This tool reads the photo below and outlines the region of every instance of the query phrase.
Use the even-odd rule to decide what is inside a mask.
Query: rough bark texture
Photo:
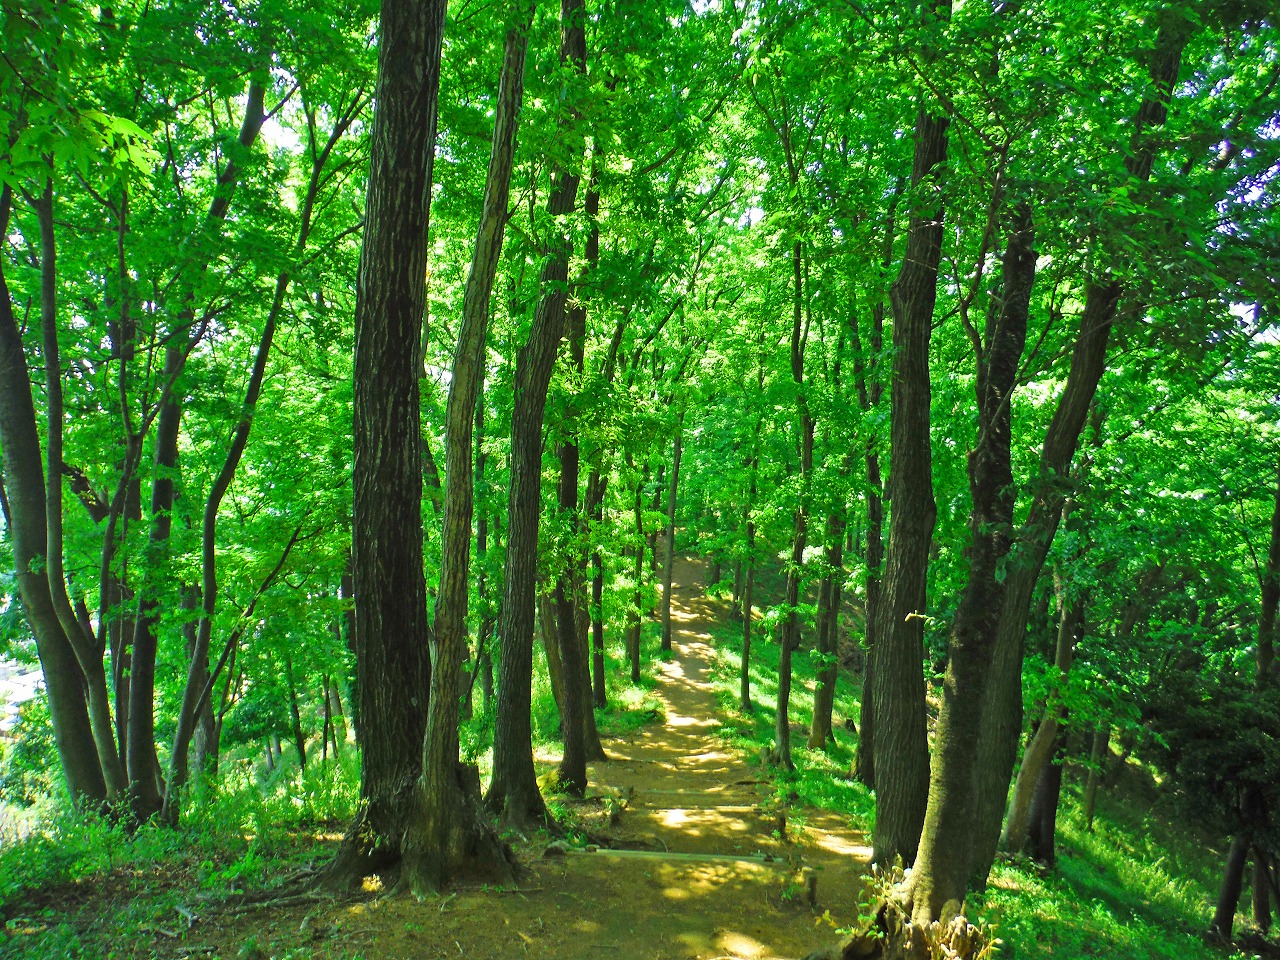
[[[446,410],[446,472],[448,483],[443,512],[442,555],[436,607],[432,674],[426,733],[422,751],[422,819],[411,831],[414,854],[410,868],[410,883],[416,890],[437,889],[461,871],[511,873],[510,857],[493,829],[483,819],[477,790],[462,789],[468,780],[460,771],[459,738],[459,678],[468,653],[467,617],[471,576],[470,551],[474,508],[473,437],[485,377],[486,341],[491,296],[501,254],[523,90],[523,76],[532,3],[514,5],[506,34],[493,138],[480,221],[466,288]]]
[[[1036,262],[1029,204],[1023,203],[1016,208],[1003,259],[1001,289],[988,311],[985,335],[978,344],[976,388],[979,433],[968,461],[972,510],[970,521],[969,574],[951,630],[941,712],[936,733],[928,803],[918,858],[912,873],[913,918],[920,924],[939,919],[947,902],[964,900],[970,876],[970,847],[977,785],[972,774],[980,735],[981,702],[991,663],[1003,589],[998,572],[1010,546],[1014,504],[1011,459],[1011,400],[1025,343]]]
[[[395,861],[401,855],[404,830],[414,814],[415,787],[420,777],[430,679],[425,586],[422,563],[422,480],[418,358],[425,293],[426,257],[442,36],[446,5],[444,0],[385,0],[382,4],[378,66],[364,232],[358,276],[355,316],[354,469],[353,555],[362,809],[349,830],[330,877],[338,885]]]
[[[894,352],[891,398],[891,441],[889,494],[892,504],[883,588],[877,613],[873,698],[875,703],[876,819],[873,837],[874,861],[888,865],[900,856],[906,864],[914,861],[928,796],[929,764],[924,703],[923,636],[927,566],[936,513],[931,477],[929,349],[942,239],[942,208],[926,196],[946,160],[948,120],[922,106],[917,115],[912,180],[915,195],[903,265],[891,289]]]
[[[978,882],[985,880],[993,861],[1022,725],[1021,672],[1024,640],[1032,596],[1068,493],[1067,477],[1083,425],[1106,364],[1107,346],[1121,289],[1116,281],[1106,277],[1088,284],[1068,377],[1046,434],[1028,518],[1020,529],[1007,569],[1004,598],[981,718],[982,733],[974,775],[978,783],[973,869]],[[1194,29],[1186,10],[1177,6],[1163,12],[1148,67],[1153,91],[1140,105],[1133,127],[1130,153],[1123,162],[1129,175],[1140,182],[1149,179],[1157,148],[1149,130],[1164,123],[1185,47]]]
[[[564,325],[571,244],[563,219],[574,209],[581,173],[571,166],[555,169],[547,212],[558,221],[541,277],[542,294],[527,341],[517,356],[512,421],[508,528],[503,605],[498,630],[501,648],[498,678],[499,711],[496,719],[493,776],[485,801],[506,823],[517,828],[550,821],[537,785],[533,763],[530,717],[534,594],[541,492],[542,433],[547,391]],[[581,0],[561,0],[561,63],[571,63],[577,72],[585,73],[585,11]],[[559,132],[563,140],[581,142],[575,129],[577,117],[571,110]]]

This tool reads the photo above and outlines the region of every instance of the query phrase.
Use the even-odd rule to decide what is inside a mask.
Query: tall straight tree
[[[518,827],[548,820],[548,814],[537,785],[532,755],[531,682],[536,565],[541,492],[541,468],[544,415],[548,388],[565,322],[569,261],[573,247],[567,217],[574,209],[581,177],[582,141],[577,110],[567,110],[558,129],[565,155],[578,160],[555,165],[547,210],[555,222],[541,277],[541,295],[528,337],[517,358],[511,432],[511,456],[504,594],[498,629],[501,654],[497,688],[499,707],[495,729],[493,776],[485,801],[508,824]],[[561,0],[561,60],[578,78],[585,75],[586,55],[584,0]]]
[[[968,459],[971,510],[968,578],[951,631],[941,713],[936,733],[927,809],[918,856],[910,878],[914,920],[921,926],[941,917],[945,903],[964,900],[970,876],[970,841],[975,832],[976,786],[972,773],[979,743],[982,695],[991,666],[1003,589],[998,567],[1009,552],[1014,504],[1011,458],[1011,400],[1026,339],[1030,299],[1036,264],[1029,203],[1019,203],[1004,254],[1001,291],[992,299],[983,336],[974,340],[977,374],[978,437]],[[1001,183],[995,183],[992,207],[998,207]]]
[[[422,550],[422,479],[418,359],[425,294],[426,258],[445,0],[383,0],[364,230],[356,288],[354,392],[353,557],[356,603],[355,645],[361,743],[361,811],[350,828],[328,879],[338,886],[398,861],[415,808],[415,793],[421,772],[430,672]]]
[[[468,652],[467,612],[471,579],[470,561],[473,509],[473,430],[485,376],[487,331],[491,296],[501,254],[522,99],[528,31],[535,6],[528,0],[518,0],[509,11],[491,151],[480,220],[464,300],[446,412],[446,498],[444,503],[440,584],[436,604],[433,668],[426,735],[422,751],[423,787],[420,841],[415,838],[411,882],[416,889],[438,889],[450,877],[466,869],[510,875],[506,855],[479,806],[478,782],[459,766],[459,677]]]
[[[912,177],[911,214],[903,263],[891,289],[894,352],[891,388],[891,437],[888,497],[892,502],[883,586],[877,605],[875,664],[873,676],[876,813],[873,844],[875,862],[886,864],[901,856],[906,863],[914,861],[927,802],[929,770],[923,670],[923,635],[929,548],[937,514],[931,475],[929,348],[943,238],[943,208],[937,179],[947,158],[949,118],[932,103],[923,103],[917,113]],[[927,23],[950,15],[950,0],[941,0],[924,16]]]
[[[1067,380],[1045,435],[1030,511],[1016,535],[1006,579],[991,672],[984,695],[979,751],[973,774],[978,779],[976,832],[972,868],[979,881],[986,878],[994,859],[1022,727],[1022,664],[1024,643],[1033,592],[1053,540],[1069,489],[1065,482],[1097,387],[1107,366],[1108,344],[1123,286],[1108,273],[1088,282]],[[1188,4],[1176,3],[1165,6],[1158,14],[1154,49],[1148,55],[1149,92],[1143,97],[1133,123],[1124,169],[1135,185],[1149,180],[1160,144],[1152,130],[1164,124],[1186,46],[1194,30],[1196,15]]]
[[[10,289],[0,260],[0,448],[3,452],[4,518],[11,540],[23,613],[33,632],[45,682],[57,749],[70,795],[76,803],[95,804],[106,800],[106,786],[89,719],[82,674],[71,643],[57,617],[42,559],[47,546],[44,475],[29,373]],[[0,242],[8,237],[13,195],[10,185],[0,186]]]

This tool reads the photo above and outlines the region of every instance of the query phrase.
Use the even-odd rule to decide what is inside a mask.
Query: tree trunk
[[[1242,833],[1233,838],[1229,851],[1210,929],[1225,942],[1230,943],[1233,937],[1234,922],[1243,886],[1243,880],[1249,845],[1249,841]]]
[[[552,241],[541,277],[541,295],[528,338],[517,357],[510,451],[510,478],[504,596],[498,631],[501,645],[498,681],[499,712],[496,721],[492,779],[485,802],[508,825],[518,829],[551,821],[538,790],[532,756],[530,716],[534,592],[541,493],[541,463],[543,422],[547,391],[565,321],[571,241],[566,223]],[[585,73],[585,13],[582,0],[561,0],[561,60],[581,75]],[[578,169],[556,165],[548,208],[549,215],[561,224],[574,209],[580,178]],[[582,156],[576,111],[569,110],[558,131],[567,156]]]
[[[992,659],[1003,591],[999,570],[1009,551],[1015,506],[1011,458],[1011,400],[1025,343],[1036,260],[1030,204],[1024,201],[1015,207],[1002,264],[1001,289],[987,311],[985,347],[977,350],[978,437],[968,462],[972,508],[970,522],[969,575],[951,631],[943,703],[936,733],[927,811],[918,859],[912,873],[913,919],[919,924],[937,919],[949,901],[963,902],[969,884],[977,784],[973,774],[980,736],[981,705]],[[992,200],[993,216],[998,208],[999,196]]]
[[[803,275],[805,270],[802,245],[797,240],[793,245],[793,323],[790,346],[791,375],[796,389],[796,402],[799,432],[798,447],[800,466],[800,486],[794,520],[792,547],[785,588],[785,612],[780,636],[777,705],[775,716],[775,762],[785,770],[794,770],[790,747],[789,699],[792,676],[792,655],[800,643],[798,607],[808,529],[808,495],[813,466],[815,422],[808,404],[804,374],[804,355],[808,332]]]
[[[219,757],[218,726],[214,717],[212,697],[205,699],[204,706],[200,709],[193,736],[188,778],[193,781],[216,772]],[[184,616],[182,631],[188,658],[194,657],[196,638],[196,611],[199,605],[198,591],[193,587],[183,587],[181,606]],[[198,664],[191,664],[191,674],[202,689],[207,685],[210,679],[207,660],[201,670]],[[226,679],[230,680],[232,665],[228,663]]]
[[[563,742],[564,692],[564,670],[560,650],[558,616],[553,595],[541,592],[536,600],[539,629],[547,665],[548,678],[560,723],[555,735]]]
[[[127,757],[131,805],[136,818],[142,822],[160,811],[163,797],[157,786],[158,759],[156,754],[154,720],[154,678],[157,649],[156,628],[160,619],[159,582],[169,574],[168,545],[172,524],[182,405],[181,396],[174,390],[159,412],[157,421],[150,504],[151,524],[144,555],[143,580],[138,589],[138,603],[131,646],[130,661]],[[180,344],[172,343],[166,349],[163,377],[167,380],[178,376],[185,362],[185,352]],[[194,642],[188,646],[188,657],[194,657]]]
[[[874,789],[875,695],[874,669],[884,555],[883,527],[884,523],[883,487],[877,438],[873,433],[865,442],[864,459],[867,481],[867,526],[864,548],[864,556],[867,573],[864,615],[864,672],[859,721],[859,736],[855,761],[855,776],[870,789]],[[860,407],[865,415],[881,408],[884,390],[882,378],[869,371],[855,317],[851,329],[855,355],[855,381]],[[899,177],[887,212],[880,265],[881,276],[886,275],[892,262],[897,207],[905,187],[905,178]],[[880,296],[873,305],[870,338],[870,356],[879,358],[883,350],[884,299]]]
[[[1029,516],[1020,529],[1005,583],[1005,592],[981,716],[981,739],[973,775],[978,784],[973,866],[975,876],[981,883],[989,872],[995,853],[1022,726],[1021,673],[1024,642],[1032,595],[1054,535],[1068,488],[1065,482],[1088,411],[1106,365],[1107,345],[1122,287],[1109,276],[1089,283],[1066,383],[1047,431]],[[1185,10],[1171,7],[1161,20],[1148,67],[1153,91],[1141,104],[1131,133],[1131,151],[1123,162],[1130,176],[1141,182],[1149,179],[1158,146],[1148,129],[1163,125],[1184,50],[1194,28]]]
[[[634,581],[633,590],[633,608],[629,615],[629,621],[627,633],[627,647],[631,683],[638,684],[641,678],[640,664],[641,648],[642,613],[645,539],[643,525],[643,483],[637,478],[634,500],[634,514],[636,529],[636,539],[633,572]],[[632,465],[629,453],[628,464]]]
[[[18,589],[24,615],[35,638],[50,709],[56,745],[71,798],[77,805],[98,805],[106,799],[107,791],[84,693],[84,678],[71,644],[55,612],[43,560],[47,545],[45,483],[30,379],[20,334],[0,257],[0,437],[8,532],[12,548]],[[7,184],[0,188],[0,243],[8,236],[12,191]]]
[[[472,264],[464,294],[463,313],[454,356],[446,415],[446,474],[449,480],[443,511],[442,554],[436,609],[432,678],[422,762],[421,822],[412,829],[406,844],[413,849],[409,882],[414,891],[436,890],[462,870],[512,877],[510,856],[479,808],[479,790],[464,789],[470,777],[462,771],[459,749],[459,677],[469,652],[467,618],[471,575],[470,552],[474,506],[473,437],[485,377],[487,328],[492,291],[501,253],[523,89],[523,78],[532,3],[521,0],[510,8],[498,94],[493,141]]]
[[[446,5],[444,0],[383,0],[364,230],[356,290],[353,443],[353,555],[358,732],[361,744],[361,809],[349,830],[328,878],[337,887],[394,863],[403,853],[405,831],[414,813],[416,788],[421,774],[431,676],[422,553],[422,483],[419,354],[425,294],[426,259],[441,50]]]
[[[118,752],[102,653],[76,618],[69,599],[63,559],[63,438],[64,416],[62,389],[63,376],[58,336],[56,251],[53,180],[49,178],[42,195],[34,203],[40,229],[41,298],[40,314],[45,365],[47,413],[46,530],[45,571],[54,612],[76,656],[85,680],[89,719],[109,801],[117,799],[126,788],[125,771]]]
[[[300,769],[305,771],[307,764],[306,742],[300,715],[298,691],[295,682],[291,657],[284,657],[285,677],[289,699],[289,707],[295,746],[297,750]]]
[[[874,861],[887,866],[900,856],[905,864],[915,861],[929,791],[929,761],[924,701],[923,634],[929,549],[936,516],[931,477],[929,348],[942,240],[942,210],[940,206],[930,214],[913,212],[902,267],[891,289],[894,343],[889,494],[893,505],[882,595],[875,626],[876,640],[874,749],[876,757],[876,818],[873,839]],[[921,107],[916,118],[912,187],[921,192],[946,161],[948,120]]]
[[[814,696],[814,708],[808,744],[810,749],[823,750],[834,738],[832,731],[832,718],[838,672],[837,651],[843,575],[844,522],[835,512],[828,514],[824,536],[826,543],[826,559],[831,571],[824,580],[820,602],[817,650],[821,660],[817,675],[817,685]]]
[[[1056,862],[1055,844],[1057,816],[1060,801],[1063,773],[1063,756],[1067,738],[1066,731],[1059,725],[1058,731],[1049,761],[1041,771],[1031,806],[1029,827],[1025,850],[1031,858],[1051,868]]]
[[[678,487],[682,446],[683,412],[681,414],[674,442],[673,457],[669,483],[667,502],[667,522],[665,534],[664,577],[661,617],[661,641],[660,648],[664,654],[671,653],[672,646],[671,600],[675,551],[676,515]]]
[[[750,465],[751,481],[748,497],[745,544],[746,554],[744,561],[745,570],[741,595],[742,641],[741,649],[739,705],[742,712],[748,713],[753,710],[750,673],[755,575],[755,524],[749,508],[757,496],[757,461],[753,459]]]
[[[1087,831],[1092,832],[1096,808],[1098,790],[1102,777],[1102,767],[1110,739],[1110,725],[1103,724],[1098,727],[1093,735],[1088,776],[1084,796],[1084,812]]]
[[[1033,803],[1046,770],[1059,746],[1061,720],[1066,713],[1061,701],[1061,688],[1050,690],[1043,717],[1027,747],[1016,779],[1001,840],[1002,848],[1012,852],[1021,852],[1027,847],[1029,833],[1034,825]],[[1055,665],[1059,673],[1059,686],[1065,688],[1083,626],[1086,598],[1082,596],[1067,596],[1067,584],[1059,582],[1061,613],[1056,645]]]
[[[598,544],[590,552],[591,581],[590,621],[591,627],[592,701],[594,707],[605,708],[608,702],[607,696],[603,609],[604,587],[604,567],[602,549]],[[588,515],[591,526],[598,534],[603,525],[603,503],[606,481],[598,468],[592,472],[588,482]]]

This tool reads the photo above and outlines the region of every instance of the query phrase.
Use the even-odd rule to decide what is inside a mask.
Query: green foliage
[[[43,697],[38,697],[24,703],[19,709],[18,718],[10,738],[0,743],[0,802],[30,807],[43,799],[58,796],[62,789],[52,723],[47,703]]]

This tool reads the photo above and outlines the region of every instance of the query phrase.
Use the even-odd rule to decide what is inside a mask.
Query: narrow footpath
[[[356,903],[331,902],[255,912],[209,938],[209,928],[186,944],[152,944],[161,960],[206,957],[245,960],[412,960],[544,958],[559,960],[760,960],[802,957],[836,938],[823,913],[842,926],[851,925],[856,911],[856,894],[870,854],[863,837],[839,813],[778,808],[765,770],[752,758],[742,756],[719,735],[718,704],[710,675],[714,658],[708,627],[725,613],[724,606],[706,598],[698,562],[678,562],[673,597],[673,658],[662,664],[658,692],[665,705],[665,722],[604,741],[610,760],[591,766],[587,807],[612,814],[611,823],[588,849],[556,850],[529,863],[518,889],[465,888],[434,901],[395,897]],[[816,903],[808,902],[805,877],[816,877]]]

